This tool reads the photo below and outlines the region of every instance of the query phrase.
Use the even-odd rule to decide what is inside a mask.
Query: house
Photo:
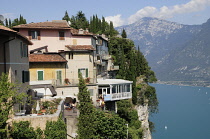
[[[77,96],[78,92],[79,92],[78,87],[79,80],[78,76],[80,72],[81,73],[87,84],[88,89],[92,98],[94,104],[97,105],[98,100],[103,98],[107,103],[114,103],[118,100],[131,98],[132,93],[127,93],[132,91],[131,89],[126,93],[121,90],[116,93],[111,91],[112,94],[102,93],[102,89],[104,89],[104,84],[107,91],[113,88],[111,83],[105,82],[110,78],[114,78],[116,71],[119,70],[119,66],[114,66],[113,61],[111,57],[108,52],[108,39],[103,35],[96,35],[89,32],[88,29],[76,29],[70,28],[67,22],[62,20],[55,20],[51,22],[47,22],[33,23],[15,26],[14,28],[28,37],[34,44],[30,49],[30,68],[32,81],[36,81],[35,82],[34,86],[39,84],[44,81],[45,83],[50,80],[51,84],[56,88],[57,96],[69,97],[73,96]],[[128,81],[122,80],[118,80],[113,86],[117,85],[121,86],[127,84],[131,85],[133,83]],[[45,61],[41,60],[32,62],[31,58],[33,57],[34,59],[38,59],[42,57]],[[55,63],[52,57],[59,57],[60,61]],[[46,93],[46,89],[41,90],[42,94]],[[109,82],[114,82],[114,80],[109,79]],[[119,97],[123,95],[127,95],[127,97]],[[106,81],[100,79],[100,78],[107,79]],[[48,76],[47,73],[50,73],[51,76]],[[63,84],[68,81],[67,85]],[[102,98],[98,97],[102,94]],[[60,59],[62,56],[64,59]],[[117,97],[114,99],[115,95]]]
[[[132,97],[132,83],[134,82],[130,81],[121,79],[97,79],[98,90],[97,99],[99,103],[102,99],[105,102],[106,106],[107,109],[112,110],[117,110],[117,107],[116,102],[120,100],[127,99],[131,99]],[[97,104],[100,105],[102,104]]]
[[[3,73],[8,73],[11,81],[13,83],[17,81],[17,82],[22,84],[22,86],[27,86],[29,82],[29,68],[28,49],[28,45],[32,45],[32,42],[30,41],[24,36],[16,31],[0,25],[0,73],[5,72]]]
[[[30,80],[31,85],[34,84],[43,84],[42,82],[58,85],[60,85],[64,84],[64,78],[66,77],[65,73],[66,68],[67,60],[58,53],[46,53],[38,52],[36,53],[32,53],[29,55],[30,69],[30,76],[31,82]]]
[[[29,50],[33,50],[47,45],[48,47],[48,51],[51,52],[58,52],[61,50],[62,52],[65,48],[65,45],[71,44],[71,37],[70,28],[68,24],[65,20],[54,20],[51,22],[43,22],[24,24],[18,25],[13,27],[13,29],[19,32],[24,35],[30,40],[33,42],[33,46],[29,47]]]
[[[29,83],[29,68],[28,49],[28,45],[32,45],[32,42],[29,40],[24,36],[18,32],[16,31],[0,25],[0,75],[2,72],[7,73],[8,73],[10,81],[13,83],[17,83],[22,85],[21,86],[19,90],[21,92],[27,92]]]
[[[27,36],[34,44],[34,45],[29,48],[31,54],[30,55],[38,57],[34,52],[43,53],[42,57],[48,58],[49,54],[56,53],[58,54],[66,60],[65,70],[60,70],[60,72],[56,72],[56,74],[60,74],[65,77],[60,77],[53,75],[55,81],[53,85],[55,86],[56,90],[58,96],[70,96],[78,94],[78,82],[79,84],[78,76],[80,71],[88,83],[88,87],[92,94],[96,94],[95,90],[97,91],[96,86],[97,88],[96,81],[96,69],[94,65],[96,44],[96,39],[94,35],[90,33],[86,30],[81,30],[83,29],[78,30],[70,28],[68,24],[65,20],[55,20],[50,22],[33,23],[15,26],[14,29]],[[41,63],[43,66],[43,62],[32,62],[30,60],[30,65],[33,64],[33,69],[30,68],[31,71],[36,72],[36,74],[31,74],[32,80],[38,80],[38,74],[41,75],[41,74],[46,75],[41,71],[37,71],[38,67],[40,69]],[[46,76],[43,81],[49,80]],[[64,80],[69,82],[66,86]],[[48,71],[52,71],[54,69],[48,69]],[[41,83],[40,81],[35,83]],[[46,67],[46,61],[45,64]]]

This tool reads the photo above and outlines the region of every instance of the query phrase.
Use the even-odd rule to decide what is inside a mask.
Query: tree
[[[81,139],[94,138],[94,134],[96,129],[94,127],[94,118],[95,120],[94,113],[94,108],[92,104],[92,101],[90,97],[90,93],[87,89],[86,85],[81,73],[79,75],[79,91],[78,95],[79,105],[78,110],[79,108],[80,114],[78,120],[78,133],[79,139]]]
[[[144,94],[144,95],[148,101],[148,104],[150,112],[155,113],[159,112],[158,111],[158,105],[159,103],[155,92],[156,92],[155,88],[151,86],[147,86],[146,90]]]
[[[45,130],[44,131],[45,139],[66,139],[67,137],[66,125],[63,120],[59,117],[57,121],[47,121]]]
[[[8,75],[4,73],[2,73],[2,75],[0,77],[0,110],[0,138],[6,138],[6,133],[7,135],[6,128],[7,124],[6,121],[8,120],[9,116],[11,113],[12,108],[15,103],[19,103],[26,95],[25,93],[18,93],[19,86],[17,84],[11,83],[8,79]]]
[[[37,139],[37,135],[33,127],[30,127],[30,122],[28,121],[21,121],[19,122],[14,122],[13,125],[10,136],[14,139]]]
[[[122,38],[127,38],[127,35],[125,29],[123,29],[122,34],[121,33]]]
[[[117,102],[118,110],[118,112],[117,112],[121,118],[125,119],[129,125],[129,138],[133,138],[140,139],[142,138],[141,121],[138,120],[138,115],[137,111],[134,107],[131,101],[129,100],[121,100]]]
[[[82,29],[80,28],[85,29],[89,27],[89,23],[85,16],[85,14],[81,11],[79,11],[76,16],[73,16],[70,18],[71,26],[72,27],[76,29]]]
[[[70,21],[70,18],[67,11],[66,9],[64,17],[63,16],[62,20],[66,20],[67,22]]]
[[[11,22],[10,20],[8,25],[11,27],[16,26],[22,24],[27,24],[26,19],[24,19],[24,18],[21,14],[20,17],[13,20],[11,24],[10,22]]]

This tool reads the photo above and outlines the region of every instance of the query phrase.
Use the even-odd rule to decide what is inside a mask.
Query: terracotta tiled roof
[[[73,51],[78,50],[95,50],[95,48],[91,45],[66,45],[65,47],[69,48],[68,49]]]
[[[11,32],[18,32],[16,31],[11,29],[4,26],[0,25],[0,30],[10,31]]]
[[[29,57],[29,62],[67,62],[67,60],[60,55],[58,54],[30,54]]]
[[[70,30],[72,34],[72,35],[76,35],[77,37],[77,35],[88,36],[93,36],[94,34],[86,30],[80,29],[82,31],[80,31],[77,29],[71,28],[71,30]]]
[[[11,29],[4,26],[0,25],[0,34],[2,30],[2,34],[4,32],[11,33],[17,35],[17,37],[21,38],[23,40],[29,44],[30,45],[34,44],[29,40],[28,39],[27,37],[14,30]]]
[[[23,24],[12,27],[15,29],[16,28],[24,28],[39,29],[70,29],[70,27],[66,21],[64,20],[55,20],[51,22],[41,22],[35,23]]]

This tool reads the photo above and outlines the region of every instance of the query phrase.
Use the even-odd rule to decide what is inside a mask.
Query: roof
[[[94,34],[89,32],[88,30],[78,29],[80,30],[72,28],[70,29],[72,30],[70,30],[73,36],[93,36]]]
[[[83,50],[95,50],[95,48],[91,45],[66,45],[65,48],[66,46],[69,50],[73,51],[78,50],[82,51]]]
[[[45,49],[46,52],[48,52],[48,51],[47,47],[49,46],[42,46],[44,47],[35,48],[37,49],[30,50],[30,54],[35,53],[33,52],[39,51]]]
[[[132,81],[131,81],[120,79],[97,79],[97,84],[100,85],[104,85],[117,84],[128,84],[129,82],[129,84],[134,82]]]
[[[0,25],[0,34],[5,34],[11,36],[12,35],[16,36],[21,39],[28,44],[31,45],[33,44],[27,37],[14,30],[11,29],[4,26]]]
[[[45,22],[41,22],[35,23],[23,24],[12,27],[15,29],[21,28],[34,29],[70,29],[70,27],[66,21],[64,20],[54,20],[50,22],[49,21]]]
[[[0,30],[3,30],[13,32],[17,33],[17,31],[13,30],[2,25],[0,25]]]
[[[29,57],[29,62],[67,62],[67,60],[61,56],[61,55],[56,53],[52,54],[51,52],[51,54],[47,54],[46,52],[46,54],[42,54],[41,52],[41,54],[37,53],[35,54],[30,54]]]

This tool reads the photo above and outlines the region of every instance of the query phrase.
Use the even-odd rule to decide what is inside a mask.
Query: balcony
[[[119,66],[117,65],[112,65],[114,66],[110,66],[108,70],[111,71],[119,70]]]
[[[58,80],[54,80],[54,81],[53,85],[56,86],[78,86],[79,82],[79,79],[68,79],[68,81],[65,81],[63,83],[59,83],[61,82]],[[88,84],[96,84],[96,78],[84,78],[84,79],[87,85]],[[66,80],[68,78],[64,79]]]
[[[122,92],[124,93],[120,93],[108,94],[104,95],[104,101],[113,101],[117,100],[128,99],[132,98],[132,93],[130,92]]]

